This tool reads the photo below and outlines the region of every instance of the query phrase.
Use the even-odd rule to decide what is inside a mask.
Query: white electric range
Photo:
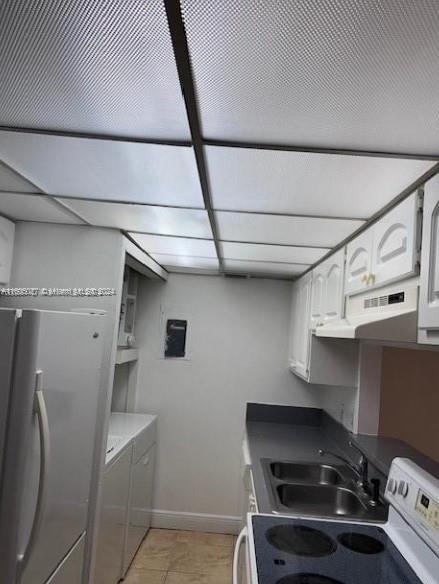
[[[389,504],[389,517],[385,524],[362,523],[349,521],[273,515],[249,514],[246,527],[242,531],[236,543],[233,570],[233,584],[243,583],[241,573],[248,584],[439,584],[439,481],[408,459],[396,458],[392,464],[386,487],[386,498]],[[243,572],[239,568],[239,551],[244,541],[246,554]]]

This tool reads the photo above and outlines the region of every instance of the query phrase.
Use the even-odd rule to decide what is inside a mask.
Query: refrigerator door
[[[85,535],[83,535],[79,541],[75,545],[69,554],[51,577],[47,584],[78,584],[81,582],[83,562],[84,551]]]
[[[19,552],[18,531],[24,492],[28,490],[29,485],[24,483],[26,456],[32,422],[37,350],[37,341],[39,328],[40,316],[39,311],[28,311],[16,320],[13,363],[13,369],[11,377],[11,385],[4,388],[9,393],[8,400],[7,426],[4,436],[2,479],[0,486],[0,550],[1,580],[2,584],[16,584],[18,573],[18,564],[17,560]],[[18,316],[20,311],[10,311],[10,315]],[[9,352],[11,347],[7,348],[7,335],[4,339],[5,347]],[[9,319],[2,313],[4,322]],[[4,373],[8,368],[5,364],[3,368]]]
[[[0,309],[0,385],[1,389],[0,394],[0,490],[1,490],[3,471],[3,454],[5,445],[5,441],[7,422],[7,416],[9,405],[10,390],[12,381],[13,361],[17,320],[19,316],[18,311],[10,309]]]
[[[19,570],[22,584],[44,584],[68,554],[85,530],[95,437],[95,428],[100,381],[103,344],[104,316],[46,311],[23,311],[23,319],[30,313],[38,313],[38,330],[34,340],[35,356],[33,364],[33,377],[34,389],[40,389],[41,402],[36,402],[32,393],[32,404],[27,441],[25,446],[24,489],[19,517],[18,556],[25,555]],[[23,425],[18,425],[12,431],[8,430],[8,451],[14,448],[14,441],[23,433]],[[18,351],[16,357],[16,372],[21,368],[27,369],[26,356]],[[27,387],[14,383],[12,392],[13,396],[27,393]],[[39,487],[45,459],[48,464],[42,496]],[[38,410],[47,412],[48,431],[46,436],[43,416],[37,416]],[[36,537],[33,528],[37,518],[41,519]],[[40,440],[44,433],[46,440]]]

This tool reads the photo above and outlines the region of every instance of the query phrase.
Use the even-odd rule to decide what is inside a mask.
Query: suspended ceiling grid
[[[167,270],[296,277],[368,222],[401,194],[415,187],[437,170],[439,117],[439,5],[435,0],[374,2],[301,0],[281,1],[182,0],[116,1],[8,0],[0,8],[0,213],[15,219],[96,225],[121,229]]]

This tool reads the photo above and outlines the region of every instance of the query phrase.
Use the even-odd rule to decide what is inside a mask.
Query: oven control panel
[[[385,495],[387,500],[406,520],[431,547],[439,554],[439,480],[432,476],[410,460],[402,458],[395,458],[392,463],[386,487]]]
[[[434,529],[439,529],[439,503],[428,494],[420,489],[419,489],[415,508],[418,513],[422,516],[424,520],[428,525]]]

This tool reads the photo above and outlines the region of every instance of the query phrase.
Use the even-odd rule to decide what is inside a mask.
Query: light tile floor
[[[231,584],[231,576],[234,536],[218,534],[173,530],[151,529],[141,546],[124,581],[127,584]]]

